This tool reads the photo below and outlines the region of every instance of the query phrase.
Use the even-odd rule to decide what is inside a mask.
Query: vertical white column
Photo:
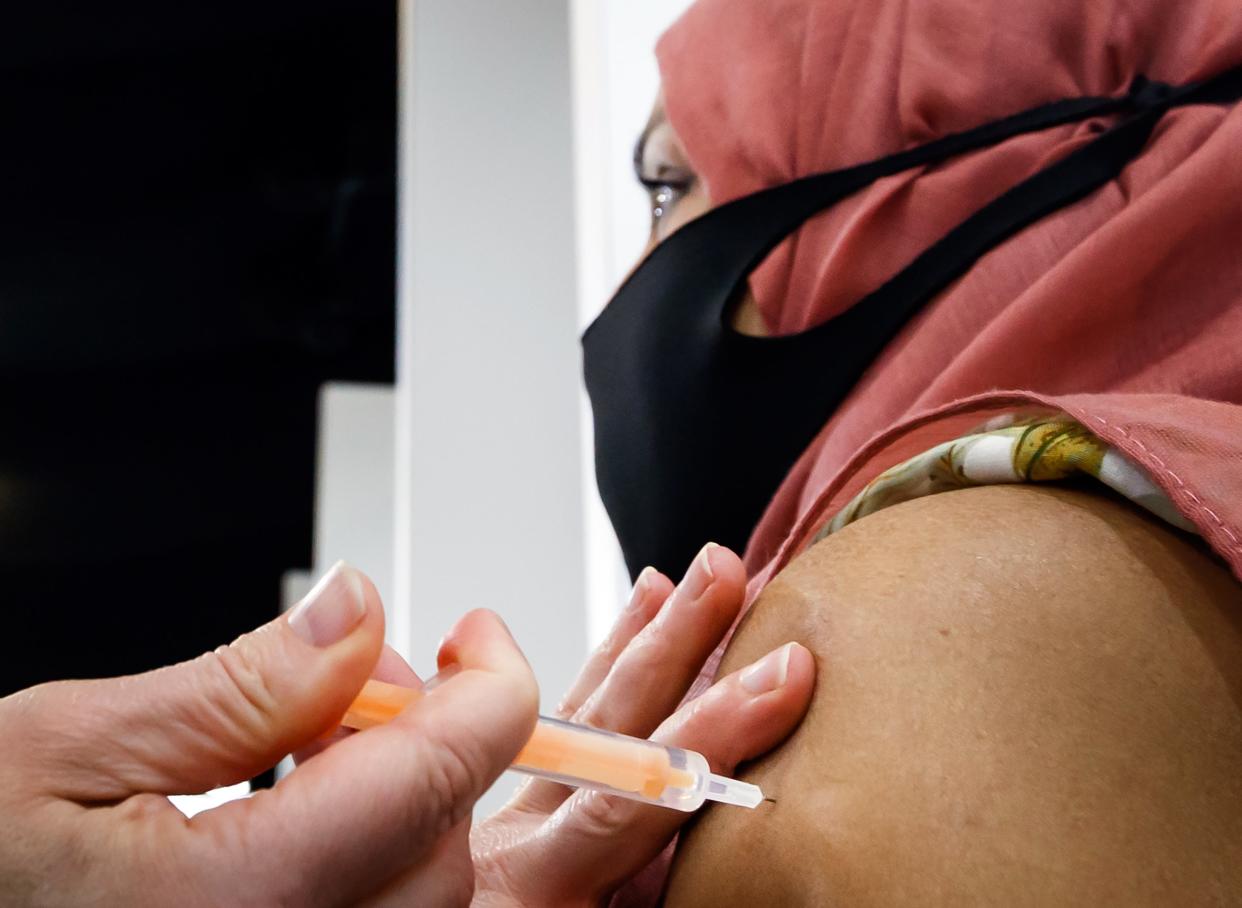
[[[395,596],[390,608],[396,645],[428,672],[437,639],[464,611],[487,606],[502,614],[532,661],[548,707],[564,691],[586,653],[580,448],[578,315],[575,297],[573,179],[568,3],[557,0],[402,0],[401,21],[400,293],[397,415]]]
[[[594,318],[617,282],[610,244],[613,225],[609,160],[614,135],[610,125],[607,11],[602,0],[571,0],[577,277],[579,327],[583,330]],[[602,640],[614,622],[628,579],[613,530],[595,487],[594,450],[589,403],[584,388],[580,389],[583,528],[586,588],[585,603],[588,640],[593,646]]]
[[[385,603],[387,642],[409,661],[414,661],[411,569],[413,484],[411,473],[413,459],[413,397],[410,384],[412,364],[409,360],[413,351],[413,291],[414,233],[410,221],[414,202],[413,181],[415,158],[413,141],[414,55],[415,0],[398,0],[398,164],[397,280],[396,357],[394,400],[393,553],[392,598]]]

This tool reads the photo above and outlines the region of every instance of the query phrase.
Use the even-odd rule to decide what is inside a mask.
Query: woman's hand
[[[810,701],[816,668],[809,651],[794,643],[783,645],[752,665],[720,680],[701,697],[677,710],[678,703],[740,611],[745,591],[745,574],[738,557],[728,550],[711,544],[700,553],[675,591],[666,577],[648,569],[638,580],[629,606],[606,641],[592,656],[556,715],[566,719],[702,752],[717,773],[731,774],[738,763],[761,755],[785,738],[799,722]],[[689,814],[584,790],[575,792],[563,786],[538,780],[527,783],[506,807],[476,828],[470,837],[476,872],[476,904],[495,906],[597,905],[660,853]]]
[[[501,622],[488,612],[474,612],[462,619],[440,647],[440,666],[456,669],[451,678],[386,726],[341,740],[305,762],[275,788],[187,819],[162,795],[195,792],[248,779],[330,732],[382,656],[383,614],[373,586],[354,570],[338,565],[292,613],[193,662],[129,678],[44,684],[0,701],[0,904],[207,905],[245,905],[465,904],[474,884],[466,833],[473,804],[528,740],[537,715],[537,688],[529,668]],[[389,651],[377,672],[407,683],[418,683]]]

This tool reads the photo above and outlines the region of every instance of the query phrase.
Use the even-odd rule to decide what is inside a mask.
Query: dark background
[[[0,14],[0,603],[0,695],[45,679],[133,673],[212,649],[277,614],[282,572],[311,562],[317,388],[327,379],[392,382],[394,352],[396,3],[349,0],[173,2],[122,0],[110,3],[29,4]]]

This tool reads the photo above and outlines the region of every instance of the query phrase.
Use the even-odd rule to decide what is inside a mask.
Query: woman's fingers
[[[576,680],[556,711],[557,717],[566,719],[574,715],[605,678],[619,656],[634,638],[658,613],[673,591],[674,585],[666,576],[651,567],[646,567],[635,582],[629,603],[602,644],[592,654]]]
[[[651,739],[704,754],[715,772],[731,776],[739,763],[763,755],[787,737],[805,714],[814,688],[815,662],[808,649],[791,642],[745,668],[721,679],[701,697],[684,706],[660,726]],[[548,828],[555,831],[544,844],[547,861],[540,883],[564,894],[591,892],[603,896],[655,858],[689,814],[590,791],[581,791],[562,805]],[[761,804],[756,810],[771,809],[771,805]],[[745,808],[721,807],[729,811]]]
[[[627,645],[600,684],[573,717],[573,721],[645,738],[677,707],[687,690],[742,608],[747,577],[739,558],[728,549],[709,543],[698,555],[664,607]]]

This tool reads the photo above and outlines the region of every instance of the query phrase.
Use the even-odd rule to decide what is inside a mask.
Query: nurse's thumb
[[[72,776],[61,781],[82,800],[113,800],[138,792],[191,793],[243,781],[269,768],[287,754],[332,731],[368,677],[382,652],[384,619],[379,596],[365,575],[340,562],[287,614],[225,646],[192,661],[136,676],[98,681],[62,682],[31,690],[30,714],[43,717],[26,728],[48,735],[40,752],[61,757],[55,762]]]

